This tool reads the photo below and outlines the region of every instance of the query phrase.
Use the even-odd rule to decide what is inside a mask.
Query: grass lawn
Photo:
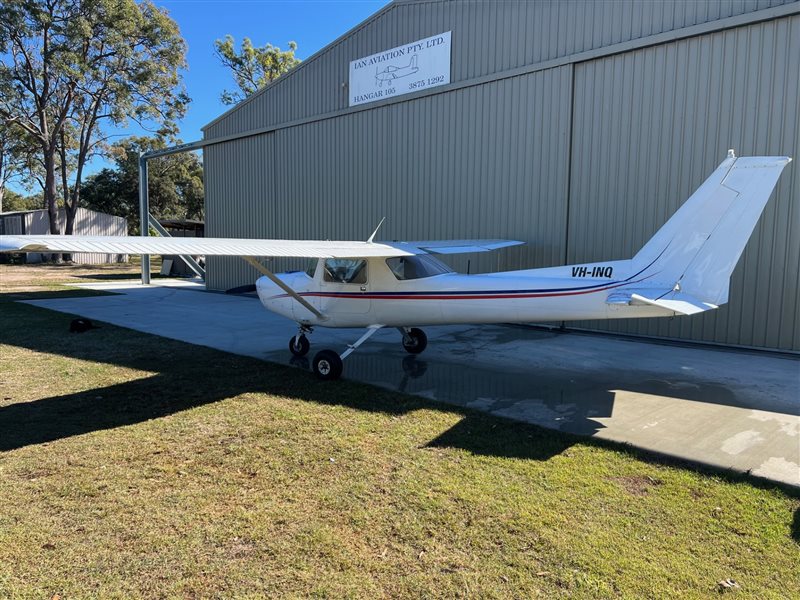
[[[798,598],[800,592],[800,495],[744,476],[703,474],[685,466],[665,464],[622,446],[572,436],[350,382],[318,383],[310,373],[107,325],[83,334],[68,334],[69,316],[11,301],[20,297],[74,293],[65,285],[90,269],[0,265],[0,598],[130,598],[349,597],[604,598],[681,597]],[[115,277],[136,269],[106,267],[92,272]],[[734,579],[740,588],[721,592],[718,581]]]

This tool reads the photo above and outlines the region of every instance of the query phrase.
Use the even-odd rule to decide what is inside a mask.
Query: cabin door
[[[363,314],[369,312],[371,308],[371,301],[369,297],[369,282],[368,263],[367,259],[337,259],[325,259],[322,264],[323,271],[320,280],[320,293],[316,297],[319,309],[326,314],[346,313],[351,314]]]

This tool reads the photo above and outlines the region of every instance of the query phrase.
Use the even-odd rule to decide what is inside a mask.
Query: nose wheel
[[[298,333],[289,340],[288,348],[295,357],[302,357],[309,353],[310,347],[310,343],[306,335],[312,333],[313,329],[307,325],[299,324]]]
[[[297,357],[302,357],[309,353],[310,347],[310,343],[305,335],[300,334],[289,339],[289,349],[292,354]]]

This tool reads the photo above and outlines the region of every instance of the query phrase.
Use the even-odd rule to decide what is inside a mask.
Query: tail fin
[[[704,302],[719,305],[727,302],[730,277],[746,245],[783,169],[792,160],[787,157],[747,157],[737,158],[731,149],[726,159],[639,252],[632,260],[635,270],[644,270],[650,275],[648,284],[662,284],[668,289],[684,292]]]
[[[417,58],[418,60],[417,54],[413,54],[411,58],[410,67],[414,69],[417,69]]]

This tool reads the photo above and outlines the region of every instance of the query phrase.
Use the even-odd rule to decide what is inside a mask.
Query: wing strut
[[[251,256],[242,256],[243,260],[249,263],[303,306],[319,318],[325,320],[327,317],[313,306],[274,274],[255,258]]]

